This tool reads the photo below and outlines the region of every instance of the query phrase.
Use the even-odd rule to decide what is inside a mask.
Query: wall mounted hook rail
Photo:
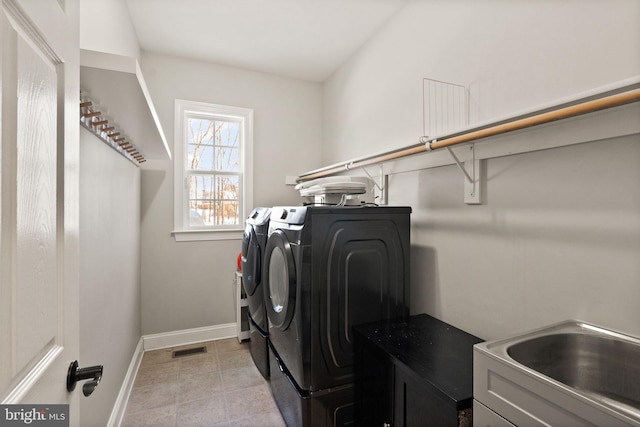
[[[108,145],[134,164],[139,165],[145,161],[144,156],[134,157],[130,153],[135,150],[134,145],[128,142],[121,142],[127,139],[121,135],[122,131],[116,131],[114,124],[109,124],[109,119],[105,117],[103,113],[94,109],[95,104],[93,101],[86,99],[86,94],[81,93],[80,112],[80,122],[83,127],[91,132]],[[128,147],[133,147],[132,150],[124,150]]]

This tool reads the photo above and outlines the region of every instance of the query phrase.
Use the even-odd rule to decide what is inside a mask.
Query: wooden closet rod
[[[471,142],[480,139],[576,116],[594,112],[634,102],[640,101],[640,89],[636,88],[631,90],[582,102],[568,106],[560,107],[547,111],[531,113],[525,117],[518,117],[478,128],[471,128],[455,134],[435,139],[423,137],[419,140],[423,143],[372,156],[357,159],[340,164],[325,167],[301,175],[297,178],[297,182],[302,182],[331,175],[352,169],[393,160],[404,157],[454,145]]]
[[[622,105],[640,100],[640,89],[635,89],[630,91],[562,108],[516,120],[506,123],[452,137],[433,142],[429,145],[432,150],[466,142],[530,127],[597,111]]]

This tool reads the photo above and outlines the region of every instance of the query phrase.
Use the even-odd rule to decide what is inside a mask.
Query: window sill
[[[219,230],[197,231],[177,231],[175,230],[170,233],[173,235],[176,242],[197,241],[211,241],[234,240],[241,240],[243,236],[243,230]]]

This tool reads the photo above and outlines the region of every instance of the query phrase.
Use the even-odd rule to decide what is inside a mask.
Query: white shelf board
[[[94,103],[94,108],[102,112],[118,129],[139,151],[145,159],[162,160],[171,159],[171,152],[161,126],[154,106],[136,58],[87,50],[81,50],[80,88]]]

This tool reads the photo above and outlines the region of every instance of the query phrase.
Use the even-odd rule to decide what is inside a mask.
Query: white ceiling
[[[207,61],[225,65],[277,74],[312,81],[324,81],[397,12],[408,0],[126,0],[141,48],[148,51]]]

